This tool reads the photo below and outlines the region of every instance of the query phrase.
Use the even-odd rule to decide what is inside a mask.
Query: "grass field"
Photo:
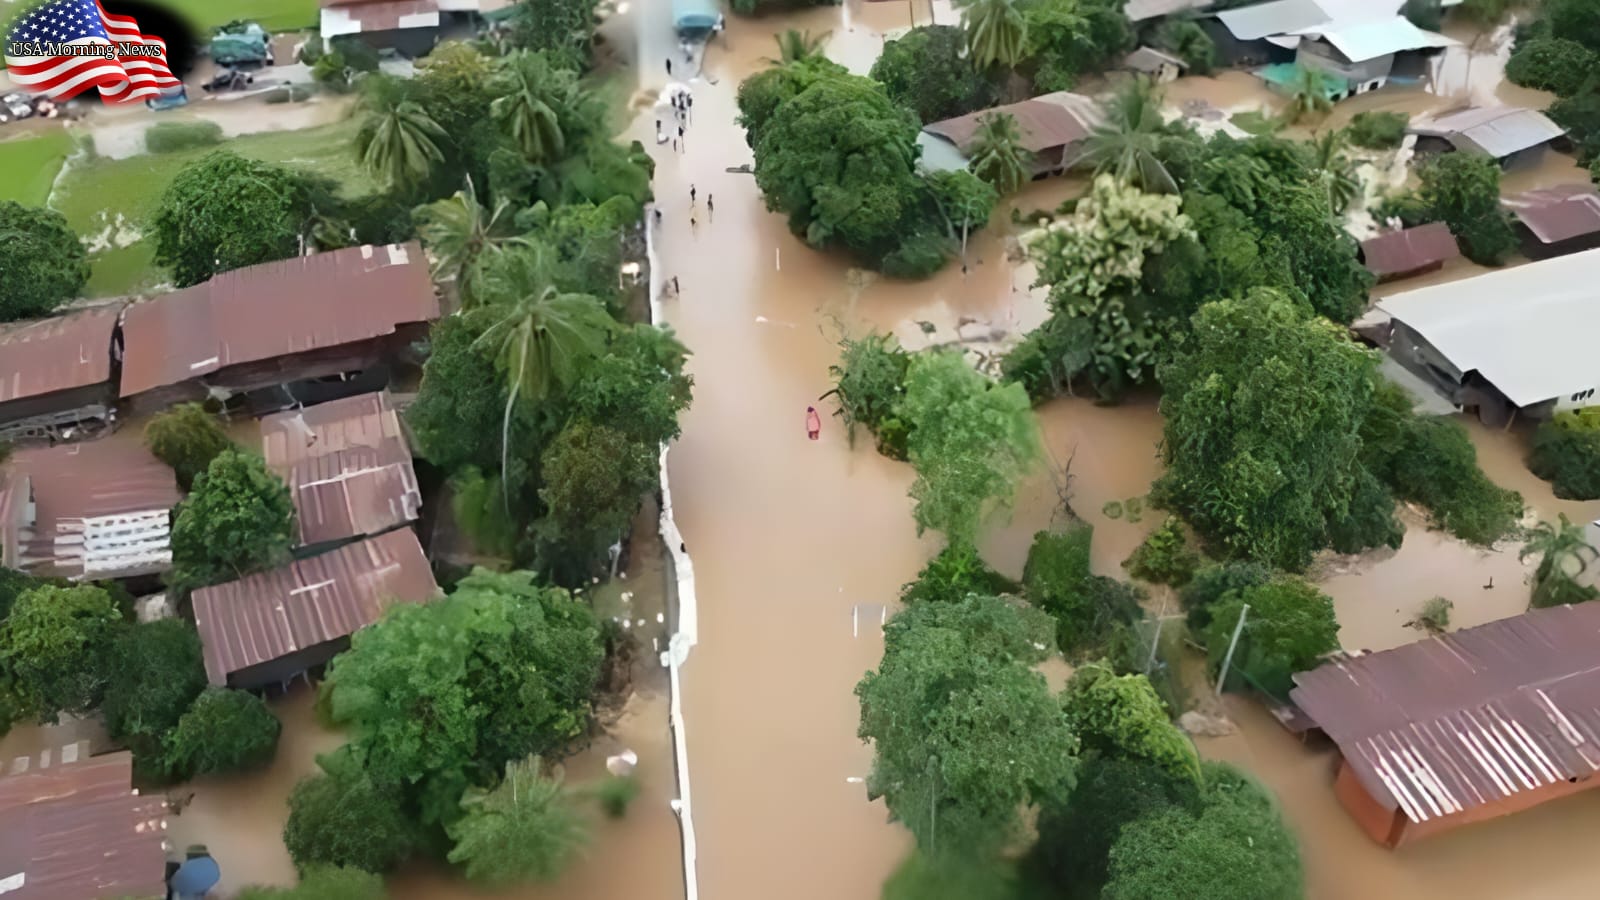
[[[63,129],[52,127],[49,131],[29,137],[0,141],[0,200],[13,200],[32,206],[43,204],[47,198],[52,184],[62,165],[72,148],[72,140]]]
[[[64,213],[75,230],[91,243],[114,223],[119,212],[131,228],[139,230],[153,213],[165,188],[184,166],[214,150],[225,148],[247,157],[282,163],[330,177],[339,183],[343,194],[351,197],[372,190],[372,182],[356,165],[351,145],[357,124],[353,118],[332,124],[298,131],[272,132],[230,139],[219,146],[167,154],[147,154],[120,160],[98,160],[75,164],[62,179],[50,205]],[[154,267],[154,247],[148,239],[141,239],[124,247],[111,247],[91,256],[92,273],[87,292],[92,296],[116,296],[154,287],[164,281],[165,273]]]
[[[300,30],[315,26],[319,19],[319,6],[317,0],[162,0],[163,5],[189,19],[202,34],[208,34],[212,28],[236,19],[255,21],[268,31]]]

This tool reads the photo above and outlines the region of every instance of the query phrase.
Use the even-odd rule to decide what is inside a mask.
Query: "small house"
[[[402,527],[377,537],[343,545],[331,551],[224,584],[198,589],[192,595],[196,625],[202,641],[205,668],[211,684],[251,690],[284,682],[326,663],[347,646],[349,635],[374,622],[393,604],[428,602],[440,592],[414,531]]]
[[[1544,259],[1600,247],[1600,193],[1592,183],[1583,182],[1530,191],[1504,198],[1503,205],[1515,215],[1523,253],[1531,259]]]
[[[1382,283],[1438,270],[1446,263],[1461,256],[1458,244],[1446,225],[1442,223],[1428,223],[1420,226],[1383,233],[1361,242],[1358,255],[1366,268]]]
[[[1290,697],[1299,710],[1336,744],[1341,755],[1333,790],[1349,814],[1374,841],[1391,848],[1466,825],[1499,817],[1597,786],[1600,763],[1600,644],[1600,602],[1540,609],[1385,651],[1335,660],[1295,675]]]
[[[337,37],[353,37],[376,49],[393,49],[408,57],[426,55],[442,38],[446,21],[441,0],[320,0],[319,33],[325,43]]]
[[[1457,151],[1481,153],[1498,161],[1504,169],[1535,165],[1550,143],[1564,138],[1565,130],[1537,110],[1506,106],[1465,108],[1430,118],[1414,120],[1406,130],[1418,136],[1415,149],[1418,155]]]
[[[387,365],[404,358],[410,345],[427,337],[428,324],[441,313],[420,245],[406,245],[360,246],[273,262],[219,274],[205,283],[129,305],[122,314],[122,331],[125,348],[120,385],[120,397],[135,413],[159,410],[178,402],[210,398],[244,406],[256,414],[380,389],[388,382]]]
[[[1267,2],[1217,12],[1201,24],[1215,43],[1218,64],[1233,65],[1257,65],[1271,63],[1286,63],[1293,60],[1298,38],[1283,38],[1300,30],[1328,23],[1333,18],[1318,0],[1271,0]],[[1346,0],[1326,0],[1330,6]]]
[[[1389,81],[1398,55],[1431,51],[1454,45],[1459,42],[1445,36],[1419,28],[1403,16],[1396,15],[1386,18],[1371,20],[1336,20],[1296,32],[1295,63],[1300,68],[1315,71],[1334,84],[1334,101],[1381,88]]]
[[[1146,46],[1142,46],[1124,58],[1122,67],[1127,70],[1148,76],[1158,83],[1167,83],[1175,80],[1188,70],[1188,65],[1180,58],[1168,53]]]
[[[11,441],[64,439],[76,431],[109,425],[114,417],[115,398],[114,363],[121,356],[116,334],[121,303],[80,310],[48,319],[0,325],[0,440]]]
[[[950,146],[965,160],[970,159],[982,121],[995,114],[1011,115],[1016,121],[1023,148],[1033,154],[1032,175],[1036,178],[1064,171],[1072,165],[1079,144],[1103,119],[1096,102],[1088,97],[1068,92],[1054,92],[1019,102],[970,113],[924,126],[923,133]]]

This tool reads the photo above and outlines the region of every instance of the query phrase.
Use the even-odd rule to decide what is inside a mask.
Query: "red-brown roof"
[[[1567,780],[1588,778],[1600,769],[1600,602],[1538,610],[1390,650],[1336,661],[1297,675],[1291,697],[1339,746],[1343,756],[1372,797],[1390,809],[1399,808],[1416,823],[1448,815]]]
[[[389,394],[385,391],[341,399],[307,408],[282,412],[263,418],[260,423],[265,462],[288,483],[297,512],[300,545],[306,545],[378,533],[417,518],[421,500],[411,455]]]
[[[979,111],[926,125],[924,130],[949,140],[964,153],[969,152],[982,120],[993,114],[1008,114],[1016,119],[1021,138],[1021,146],[1030,151],[1037,152],[1059,147],[1084,139],[1101,119],[1099,109],[1091,98],[1067,92],[1054,92],[1016,103]]]
[[[6,493],[25,493],[30,483],[34,506],[31,526],[24,525],[18,538],[18,558],[10,563],[42,575],[95,579],[161,572],[170,566],[170,510],[181,498],[172,469],[149,454],[138,431],[128,430],[91,441],[47,447],[17,449],[7,464],[3,475]]]
[[[88,309],[49,319],[0,326],[0,403],[105,382],[111,379],[111,346],[113,334],[122,305],[118,303]]]
[[[1542,243],[1551,244],[1600,231],[1600,190],[1590,183],[1560,185],[1549,188],[1530,191],[1508,197],[1503,202],[1533,234]]]
[[[87,741],[43,753],[39,759],[19,759],[0,780],[0,894],[11,900],[72,900],[128,896],[155,897],[165,894],[165,853],[162,845],[165,804],[159,795],[141,796],[131,787],[132,757],[127,751],[89,758]]]
[[[1361,242],[1361,250],[1366,268],[1379,277],[1406,274],[1460,257],[1460,250],[1454,237],[1444,223],[1429,223],[1411,228],[1385,233]]]
[[[236,364],[276,358],[366,340],[393,333],[399,325],[436,319],[440,308],[428,276],[427,261],[416,242],[403,245],[361,246],[254,266],[221,274],[203,284],[130,305],[123,314],[125,352],[120,396],[129,397],[157,387],[181,383]]]
[[[195,591],[192,596],[196,622],[204,647],[204,661],[210,681],[223,686],[231,673],[354,633],[377,619],[391,605],[402,602],[421,603],[439,593],[428,562],[412,529],[404,528],[243,579]]]

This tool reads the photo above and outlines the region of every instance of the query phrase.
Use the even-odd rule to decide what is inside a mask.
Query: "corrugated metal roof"
[[[170,510],[181,498],[172,469],[148,453],[137,431],[123,431],[94,441],[17,450],[6,465],[6,480],[25,478],[31,483],[34,511],[31,526],[22,526],[18,539],[18,566],[38,574],[85,580],[162,572],[170,566]]]
[[[1154,18],[1172,15],[1183,11],[1203,9],[1211,5],[1212,0],[1128,0],[1123,10],[1126,17],[1134,23]]]
[[[1157,73],[1163,65],[1175,65],[1181,70],[1186,70],[1189,66],[1180,58],[1148,46],[1142,46],[1125,56],[1122,67],[1145,73]]]
[[[165,894],[165,855],[162,845],[166,806],[160,795],[141,796],[132,787],[132,756],[128,751],[89,758],[87,741],[13,761],[0,782],[0,892],[9,900],[56,900],[128,896],[153,897]]]
[[[1423,120],[1414,121],[1407,129],[1411,133],[1442,138],[1462,150],[1476,150],[1498,159],[1560,137],[1566,131],[1537,110],[1506,106],[1493,106],[1466,109]]]
[[[1371,21],[1354,21],[1343,18],[1316,26],[1297,30],[1296,34],[1321,36],[1353,62],[1361,62],[1403,51],[1454,46],[1460,43],[1446,36],[1419,28],[1403,16],[1397,16]]]
[[[1235,38],[1246,41],[1261,39],[1270,35],[1284,34],[1329,22],[1333,17],[1315,0],[1273,0],[1269,2],[1219,12],[1215,15]]]
[[[1454,237],[1444,223],[1429,223],[1423,225],[1382,234],[1361,242],[1361,251],[1366,268],[1380,277],[1410,273],[1434,264],[1451,260],[1460,256],[1460,250]]]
[[[1016,119],[1023,148],[1035,152],[1060,147],[1082,139],[1103,119],[1094,99],[1069,92],[1054,92],[1017,103],[1000,106],[929,124],[922,129],[950,141],[964,154],[968,154],[982,119],[997,113],[1009,114]]]
[[[231,673],[351,634],[378,619],[384,610],[398,602],[421,603],[439,593],[428,562],[412,529],[404,528],[227,584],[198,589],[192,596],[197,627],[203,643],[205,668],[212,683],[223,686]]]
[[[1600,609],[1600,603],[1538,610],[1386,651],[1332,662],[1295,676],[1291,699],[1338,744],[1345,759],[1374,799],[1418,822],[1453,814],[1562,781],[1591,777],[1600,764]]]
[[[417,518],[421,500],[411,455],[391,399],[387,391],[360,395],[264,417],[260,423],[264,459],[269,466],[287,482],[298,514],[299,544],[306,545],[381,532]]]
[[[1505,198],[1503,202],[1534,235],[1542,243],[1550,244],[1600,231],[1600,193],[1594,185],[1587,183],[1566,184],[1544,189],[1528,191]]]
[[[117,303],[92,308],[49,319],[0,325],[0,402],[107,382],[111,377],[111,340],[123,304]]]
[[[428,276],[427,261],[416,242],[401,245],[355,247],[259,265],[220,274],[206,283],[128,306],[123,319],[125,349],[120,396],[129,397],[157,387],[181,383],[236,364],[270,359],[392,334],[400,324],[429,321],[439,316],[439,304]]]
[[[1378,300],[1377,307],[1418,332],[1463,372],[1478,371],[1518,406],[1527,406],[1595,385],[1593,336],[1600,331],[1600,250],[1591,250],[1479,275],[1469,279],[1421,288]]]

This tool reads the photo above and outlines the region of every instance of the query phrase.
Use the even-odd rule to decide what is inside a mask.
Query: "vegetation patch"
[[[1402,144],[1409,118],[1405,113],[1376,110],[1370,110],[1355,114],[1346,130],[1351,143],[1364,148],[1376,150],[1385,150],[1398,148]]]

